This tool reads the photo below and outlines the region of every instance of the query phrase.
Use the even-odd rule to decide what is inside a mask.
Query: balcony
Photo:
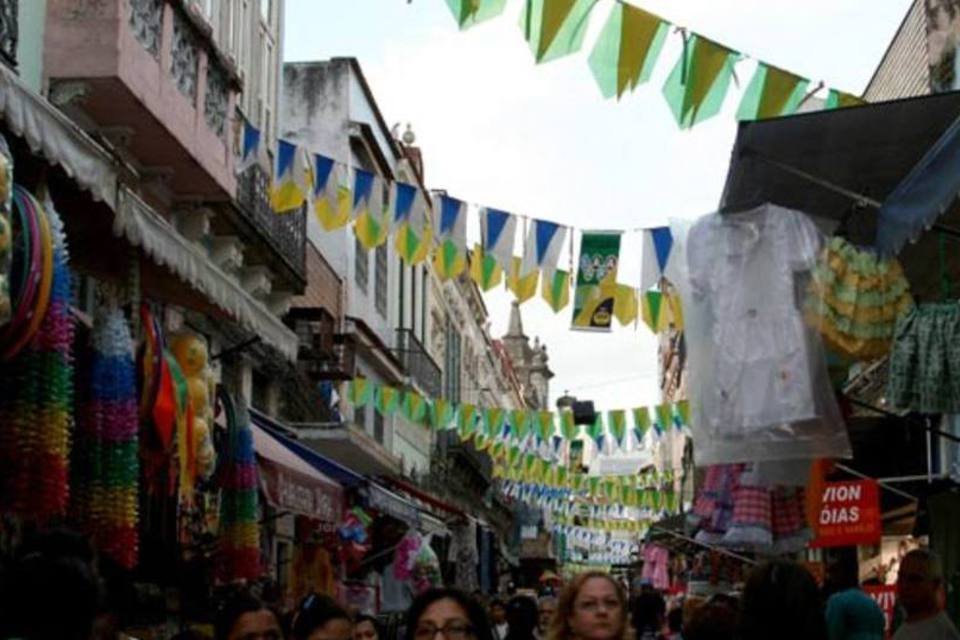
[[[248,261],[277,265],[275,258],[279,258],[282,268],[273,270],[280,275],[286,275],[294,289],[300,289],[306,283],[306,213],[304,209],[293,213],[278,215],[272,210],[269,200],[270,177],[261,166],[254,166],[245,170],[238,178],[237,199],[239,217],[259,238],[260,242],[250,243],[245,250]]]
[[[19,34],[19,0],[0,0],[0,61],[12,69],[17,69],[17,50]]]
[[[411,329],[397,329],[397,353],[404,369],[426,396],[430,398],[437,398],[441,396],[442,374],[441,370],[415,335]]]
[[[353,336],[337,332],[337,321],[325,309],[318,307],[295,307],[287,315],[286,322],[298,336],[299,344],[297,363],[299,371],[311,381],[330,380],[350,380],[354,375],[356,351]]]
[[[219,52],[208,29],[179,2],[160,0],[100,0],[96,2],[78,2],[74,0],[48,0],[44,41],[44,70],[50,84],[50,99],[95,134],[109,140],[142,175],[158,177],[174,198],[196,201],[228,201],[236,194],[229,126],[241,84],[232,63]]]

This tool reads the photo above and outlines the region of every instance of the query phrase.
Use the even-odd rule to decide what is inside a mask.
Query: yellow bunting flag
[[[539,271],[534,271],[524,277],[520,275],[522,263],[522,259],[518,257],[512,257],[510,272],[506,283],[507,289],[513,292],[518,302],[522,303],[530,299],[536,294],[539,275]]]
[[[554,270],[552,279],[548,279],[548,274],[544,272],[541,290],[541,294],[544,300],[546,300],[552,310],[557,313],[567,306],[570,301],[571,280],[569,271],[558,270]]]
[[[627,285],[617,284],[616,293],[614,299],[614,315],[623,327],[633,323],[637,319],[638,313],[638,303],[637,290]]]
[[[470,273],[471,277],[481,290],[485,292],[490,290],[502,282],[503,276],[503,270],[494,257],[485,253],[481,245],[477,244],[471,253],[470,262]]]

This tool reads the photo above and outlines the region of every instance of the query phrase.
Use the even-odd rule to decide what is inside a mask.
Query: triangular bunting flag
[[[426,203],[420,189],[413,185],[398,182],[394,182],[391,191],[391,200],[388,209],[395,235],[395,247],[401,259],[408,265],[415,265],[425,260],[429,253],[432,237],[431,229],[426,223]]]
[[[507,279],[507,289],[514,293],[516,299],[520,304],[532,298],[536,294],[539,272],[535,271],[525,276],[520,277],[521,262],[521,258],[513,256],[510,270]]]
[[[517,219],[513,214],[493,208],[486,207],[480,210],[481,233],[482,245],[484,254],[494,258],[501,268],[506,269],[510,267],[515,242]]]
[[[296,145],[282,139],[277,141],[277,153],[271,191],[271,204],[274,211],[278,213],[286,213],[300,208],[306,200],[307,179],[309,172],[304,151]]]
[[[597,476],[588,476],[588,485],[589,493],[594,496],[599,496],[600,482],[601,479]]]
[[[648,409],[645,407],[637,407],[632,410],[634,423],[635,434],[638,446],[642,444],[642,441],[650,427],[650,417]]]
[[[242,138],[240,142],[240,153],[235,170],[238,175],[242,173],[247,169],[258,164],[262,165],[264,169],[268,169],[268,163],[263,162],[265,157],[264,148],[262,144],[262,138],[261,131],[244,118],[242,120]]]
[[[431,426],[436,430],[444,430],[448,428],[453,419],[454,410],[448,401],[442,398],[436,400],[431,404],[430,409]]]
[[[560,413],[561,429],[562,435],[566,440],[571,442],[577,438],[579,430],[579,426],[575,424],[575,419],[571,410],[565,410]]]
[[[690,409],[688,400],[680,400],[675,405],[675,420],[680,427],[690,427]]]
[[[365,249],[370,250],[386,242],[389,232],[389,217],[385,214],[380,198],[381,189],[379,177],[369,172],[359,169],[355,169],[353,199],[354,232],[357,239]]]
[[[367,405],[371,400],[373,396],[373,388],[367,379],[363,378],[355,378],[348,383],[347,396],[348,402],[355,407],[362,407]]]
[[[667,314],[663,312],[663,295],[660,291],[652,290],[644,292],[642,299],[642,309],[641,313],[644,323],[655,333],[660,333],[666,330],[669,326]]]
[[[464,30],[486,20],[496,17],[502,13],[506,4],[506,0],[446,0],[447,4],[454,16],[460,29]]]
[[[490,290],[499,284],[503,278],[503,270],[493,257],[486,254],[480,245],[476,245],[471,253],[470,266],[470,273],[471,277],[481,290],[485,292]]]
[[[692,34],[685,39],[682,55],[665,83],[663,91],[677,122],[683,130],[717,114],[721,108],[728,89],[739,54],[697,34]]]
[[[556,269],[565,240],[567,232],[567,228],[550,221],[540,220],[533,220],[525,240],[523,257],[519,273],[525,276],[540,270],[544,275],[546,281],[552,281],[552,274]]]
[[[655,427],[659,435],[665,432],[672,424],[672,408],[669,403],[665,403],[656,406],[655,409],[656,416]]]
[[[457,277],[464,269],[466,265],[466,204],[459,200],[442,194],[437,196],[434,210],[438,212],[440,222],[437,236],[439,245],[436,250],[434,257],[434,265],[439,277],[443,280]]]
[[[625,440],[627,428],[625,411],[621,410],[613,410],[608,412],[608,423],[611,434],[614,438],[618,447],[622,448]]]
[[[485,431],[488,437],[493,438],[497,437],[501,431],[506,417],[505,410],[498,408],[488,408],[483,410],[483,416]]]
[[[419,394],[413,391],[406,391],[403,397],[402,408],[403,414],[407,421],[416,424],[421,424],[426,416],[427,404],[423,397]]]
[[[531,424],[531,419],[530,412],[526,410],[511,410],[509,414],[508,420],[514,435],[517,440],[523,440],[529,432]]]
[[[669,29],[669,24],[655,16],[627,3],[616,3],[589,57],[590,68],[605,98],[620,97],[628,91],[632,91],[640,84],[648,80],[658,57]]]
[[[352,208],[352,198],[350,188],[346,181],[346,168],[332,159],[318,154],[314,154],[313,184],[313,202],[314,212],[319,223],[325,231],[332,231],[346,226],[350,219]]]
[[[627,285],[617,284],[614,300],[614,314],[621,326],[628,326],[637,320],[639,308],[637,293],[636,289]]]
[[[848,93],[842,92],[834,89],[830,89],[824,108],[828,110],[832,109],[859,106],[867,103],[863,99]]]
[[[521,15],[520,25],[537,63],[541,63],[579,51],[588,26],[589,13],[596,4],[596,0],[524,0],[524,9]]]
[[[477,410],[475,406],[471,404],[464,404],[459,407],[458,416],[458,430],[461,440],[465,441],[470,439],[476,430],[477,414]]]
[[[392,415],[398,409],[400,398],[400,392],[396,389],[392,387],[384,385],[376,385],[374,395],[375,407],[378,413],[385,417]]]
[[[806,93],[810,81],[762,62],[758,65],[755,73],[743,96],[737,115],[738,120],[761,120],[795,113]]]
[[[673,237],[670,227],[659,227],[643,230],[642,264],[640,288],[645,291],[658,285],[666,270],[672,253],[673,245]]]
[[[559,312],[569,304],[570,300],[571,277],[569,271],[559,270],[555,270],[552,281],[548,280],[546,272],[542,275],[542,280],[541,295],[555,313]]]
[[[544,440],[549,440],[553,435],[555,431],[554,413],[551,411],[539,411],[536,416],[537,418],[537,435]]]

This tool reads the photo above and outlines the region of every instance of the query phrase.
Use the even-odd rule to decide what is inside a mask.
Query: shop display
[[[91,538],[98,549],[125,568],[132,568],[137,563],[138,549],[139,426],[132,338],[127,321],[119,307],[109,304],[98,307],[90,340],[90,353],[78,388],[77,427],[71,473],[73,488],[71,503],[71,516]]]
[[[801,213],[769,204],[740,213],[706,215],[691,226],[678,222],[674,231],[678,286],[683,301],[689,362],[689,394],[697,465],[809,458],[825,455],[848,457],[851,453],[849,439],[828,378],[823,347],[815,333],[805,322],[796,292],[805,284],[821,250],[822,238],[812,221]]]
[[[193,486],[198,479],[209,479],[215,469],[216,457],[213,446],[210,426],[213,418],[210,397],[212,376],[208,367],[208,351],[206,343],[202,338],[190,332],[184,332],[170,337],[170,352],[175,358],[184,377],[189,405],[188,416],[183,423],[183,433],[178,446],[181,469],[181,482],[186,481],[188,487]]]
[[[0,332],[6,360],[0,367],[0,466],[5,471],[0,477],[0,512],[43,523],[65,514],[69,495],[68,467],[73,419],[73,369],[72,352],[74,321],[71,312],[71,276],[68,264],[69,254],[61,221],[49,199],[41,205],[35,197],[17,185],[13,198],[21,221],[21,231],[32,228],[29,255],[22,254],[12,270],[20,284],[14,290],[15,298],[13,318]]]
[[[806,305],[807,317],[818,330],[829,347],[845,356],[856,359],[871,360],[885,355],[889,352],[897,318],[914,306],[909,287],[899,262],[894,259],[881,259],[872,251],[859,249],[840,237],[833,237],[824,249],[814,270]]]
[[[889,404],[894,407],[929,413],[960,413],[960,303],[954,302],[919,304],[899,318],[896,325],[895,337],[889,361],[889,375],[886,397]]]
[[[226,417],[227,432],[218,467],[218,479],[221,490],[219,548],[216,571],[217,580],[228,582],[239,579],[253,579],[261,576],[262,568],[260,554],[260,534],[258,496],[259,479],[248,412],[245,407],[236,405],[228,393],[222,387],[217,395]]]

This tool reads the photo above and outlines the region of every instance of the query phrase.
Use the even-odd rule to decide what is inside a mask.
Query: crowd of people
[[[571,579],[556,596],[550,593],[539,596],[518,594],[488,601],[454,589],[432,589],[420,595],[407,611],[402,624],[387,633],[373,616],[347,610],[327,595],[311,594],[293,611],[282,615],[247,590],[236,591],[224,599],[215,616],[215,640],[771,640],[882,640],[885,636],[885,618],[876,603],[859,588],[855,553],[839,553],[828,566],[823,590],[803,565],[778,559],[754,567],[738,595],[717,594],[705,600],[690,598],[669,610],[662,595],[647,586],[630,595],[619,581],[605,572],[586,572]],[[0,596],[0,638],[26,640],[121,640],[125,637],[103,620],[101,592],[89,547],[82,538],[54,534],[25,549],[14,564],[4,571]],[[901,561],[897,584],[897,597],[902,614],[895,624],[894,640],[960,640],[960,635],[944,609],[944,580],[937,557],[926,549],[909,552]],[[183,632],[177,640],[202,638],[194,632]]]

